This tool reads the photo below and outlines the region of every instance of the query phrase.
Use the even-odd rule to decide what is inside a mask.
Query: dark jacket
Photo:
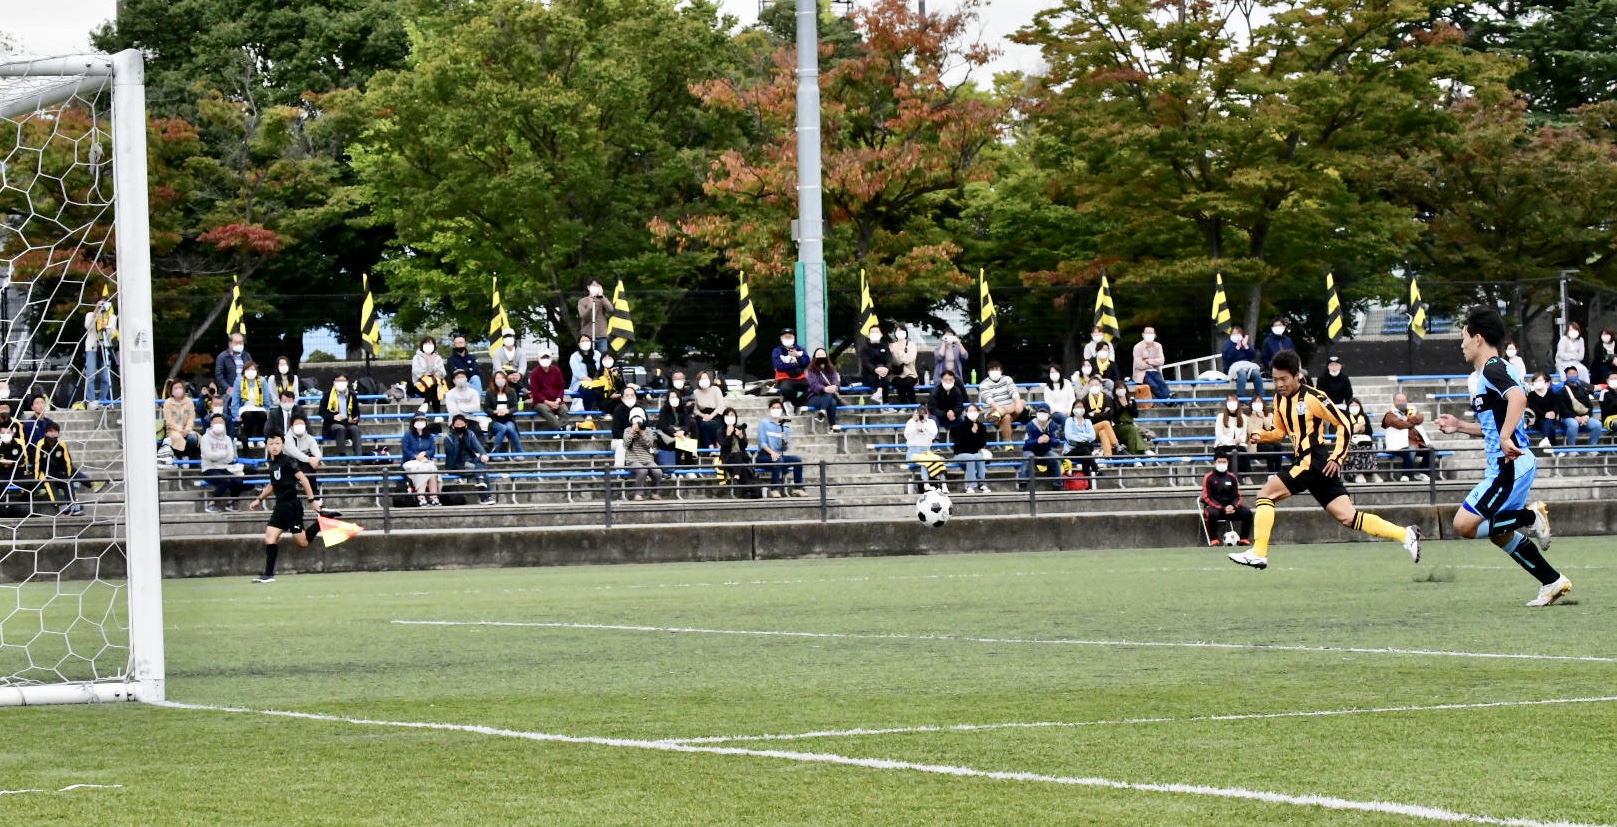
[[[530,400],[536,408],[541,403],[562,399],[568,386],[567,381],[562,371],[557,365],[553,364],[547,368],[542,366],[536,362],[528,374],[527,386]]]
[[[507,384],[503,390],[491,385],[485,395],[484,410],[488,413],[492,420],[504,423],[513,421],[516,412],[520,409],[522,396],[519,390],[513,385]],[[507,412],[503,415],[498,412],[499,405],[503,402],[507,406]]]
[[[1594,415],[1596,407],[1588,384],[1581,381],[1576,383],[1568,382],[1563,383],[1559,391],[1552,391],[1552,395],[1556,398],[1561,418],[1563,423],[1575,416]],[[1579,414],[1574,411],[1574,400],[1584,408],[1584,413]]]
[[[891,352],[887,344],[883,342],[872,343],[866,337],[860,347],[860,353],[861,371],[864,376],[874,378],[876,367],[882,367],[886,368],[891,372],[892,359]]]
[[[1121,382],[1126,379],[1121,364],[1115,357],[1103,370],[1100,366],[1098,358],[1092,358],[1086,362],[1091,368],[1090,375],[1115,382]]]
[[[414,459],[417,453],[425,452],[429,460],[437,456],[436,438],[430,428],[420,435],[416,434],[413,427],[407,428],[401,440],[402,462]]]
[[[1205,476],[1202,485],[1201,501],[1204,506],[1222,508],[1226,506],[1240,506],[1242,502],[1238,475],[1228,471],[1220,473],[1215,470]]]
[[[238,371],[228,347],[216,357],[214,378],[216,386],[221,389],[228,389],[234,387],[238,378]],[[254,361],[250,354],[244,347],[241,357],[243,365]]]
[[[795,344],[791,349],[781,346],[774,348],[771,356],[776,380],[791,379],[802,379],[810,359],[807,353]]]
[[[1262,367],[1266,370],[1270,369],[1274,356],[1280,352],[1288,350],[1295,351],[1296,347],[1289,335],[1276,336],[1271,332],[1263,340],[1260,353]]]
[[[981,421],[973,422],[963,419],[960,424],[951,429],[950,434],[954,452],[958,455],[964,453],[976,454],[984,450],[989,439],[989,430]]]
[[[1227,372],[1234,363],[1242,361],[1257,362],[1257,355],[1252,347],[1237,347],[1235,343],[1226,338],[1222,353],[1224,371]]]
[[[1062,453],[1063,445],[1062,437],[1053,424],[1053,420],[1047,421],[1045,427],[1049,430],[1041,429],[1036,419],[1026,425],[1026,435],[1022,446],[1024,451],[1040,457]],[[1041,443],[1038,438],[1048,436],[1049,440]]]
[[[721,433],[719,445],[721,460],[725,465],[732,465],[745,464],[751,462],[751,456],[748,452],[748,443],[745,424],[738,422],[733,433]]]
[[[1101,403],[1097,406],[1092,405],[1092,398],[1086,390],[1078,399],[1078,403],[1083,411],[1083,415],[1092,423],[1109,422],[1115,421],[1117,416],[1114,402],[1109,394],[1102,394]]]
[[[457,370],[464,370],[469,378],[480,376],[480,369],[473,351],[469,347],[462,352],[452,350],[446,361],[446,372],[451,378]]]
[[[952,389],[945,389],[940,382],[934,385],[929,398],[929,407],[933,413],[941,416],[947,411],[954,411],[958,416],[962,413],[968,401],[965,387],[957,380]]]
[[[1559,394],[1552,389],[1542,396],[1531,391],[1527,392],[1527,407],[1534,417],[1533,429],[1546,431],[1559,428],[1560,419],[1559,407]]]
[[[301,405],[294,405],[285,413],[279,404],[269,406],[266,406],[267,412],[267,418],[265,428],[265,433],[278,432],[284,435],[290,433],[291,419],[296,416],[306,416]]]
[[[1331,376],[1327,370],[1324,374],[1320,375],[1316,382],[1316,387],[1327,395],[1332,401],[1345,410],[1349,400],[1354,396],[1351,379],[1345,370],[1337,376]]]

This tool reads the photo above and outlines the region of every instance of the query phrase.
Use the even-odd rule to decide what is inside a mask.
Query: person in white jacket
[[[1049,366],[1047,379],[1040,387],[1045,405],[1051,414],[1056,430],[1063,428],[1077,397],[1077,391],[1072,382],[1063,375],[1063,368],[1056,363]]]
[[[1581,324],[1569,321],[1557,344],[1555,357],[1556,371],[1564,376],[1569,365],[1578,368],[1579,375],[1586,376],[1590,374],[1585,365],[1586,344],[1582,337]]]

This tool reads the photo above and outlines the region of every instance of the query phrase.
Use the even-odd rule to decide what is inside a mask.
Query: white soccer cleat
[[[1548,606],[1554,603],[1569,592],[1572,587],[1570,580],[1564,575],[1554,582],[1543,586],[1539,591],[1537,598],[1524,604],[1529,607],[1537,607]]]
[[[1250,549],[1245,551],[1231,553],[1227,555],[1230,560],[1238,564],[1261,570],[1267,567],[1267,558],[1257,555]]]
[[[1419,563],[1421,559],[1421,543],[1422,535],[1419,527],[1415,525],[1411,525],[1406,528],[1406,534],[1403,545],[1412,558],[1412,562]]]
[[[1535,514],[1535,521],[1531,529],[1532,534],[1538,542],[1541,551],[1547,551],[1551,544],[1551,526],[1548,513],[1547,506],[1543,501],[1536,501],[1529,506],[1529,510]]]

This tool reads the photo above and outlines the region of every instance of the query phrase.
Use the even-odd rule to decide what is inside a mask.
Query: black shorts
[[[278,528],[285,532],[296,533],[303,530],[304,512],[301,502],[294,500],[287,502],[277,502],[269,521],[269,527]]]
[[[1281,470],[1278,475],[1291,495],[1297,495],[1307,490],[1323,508],[1338,497],[1350,495],[1340,474],[1333,476],[1327,476],[1311,467],[1305,468],[1298,465],[1293,465]]]

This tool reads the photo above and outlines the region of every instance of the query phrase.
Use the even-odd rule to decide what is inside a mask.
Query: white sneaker
[[[1553,583],[1545,585],[1539,590],[1537,598],[1524,604],[1529,607],[1539,607],[1551,605],[1570,591],[1572,587],[1570,580],[1564,575]]]
[[[275,582],[275,578],[272,576],[260,576],[253,579],[251,582],[255,584],[266,584]]]
[[[1415,475],[1415,479],[1420,482],[1429,482],[1431,478],[1428,474],[1422,473]]]
[[[1402,545],[1410,555],[1414,563],[1419,563],[1421,559],[1421,543],[1422,535],[1419,527],[1415,525],[1411,525],[1406,528],[1406,535]]]
[[[1227,556],[1230,560],[1238,564],[1261,570],[1267,568],[1267,558],[1256,555],[1251,549],[1244,551],[1227,554]]]
[[[1529,506],[1529,510],[1535,514],[1535,521],[1530,530],[1534,538],[1538,541],[1541,551],[1547,551],[1551,544],[1551,526],[1546,504],[1542,501],[1536,501]]]
[[[1399,482],[1411,482],[1411,477],[1407,475],[1401,475],[1397,478]]]

